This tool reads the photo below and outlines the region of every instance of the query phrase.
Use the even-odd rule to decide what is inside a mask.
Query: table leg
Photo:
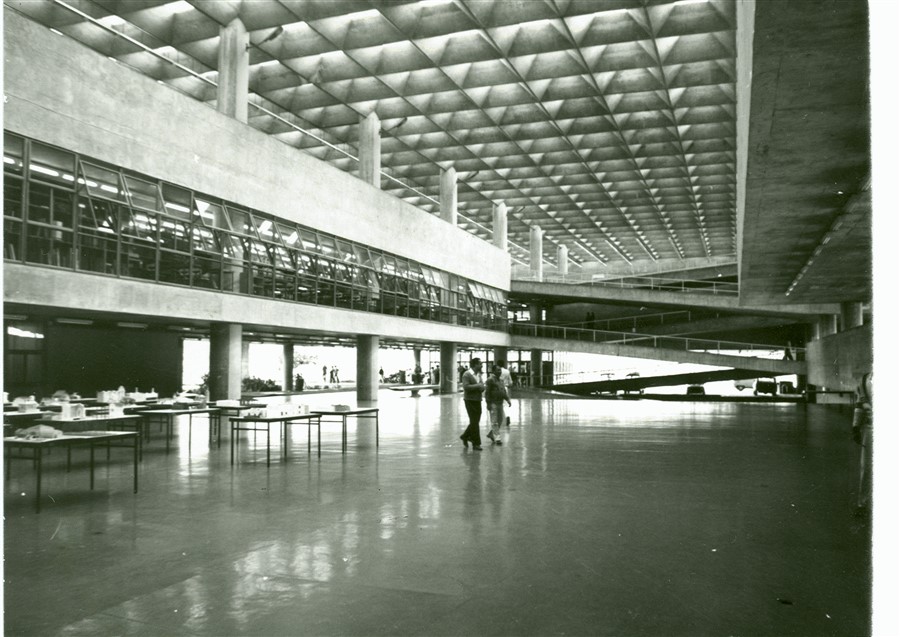
[[[308,428],[308,456],[311,455],[311,430],[312,424],[311,420],[307,420]]]
[[[173,435],[173,426],[174,416],[171,415],[166,417],[166,423],[165,425],[166,429],[165,433],[166,439],[166,453],[168,454],[170,450],[170,441]]]
[[[234,465],[234,460],[236,440],[235,424],[229,417],[230,429],[230,446],[231,464]]]
[[[40,513],[41,495],[42,467],[42,450],[39,445],[35,450],[37,458],[36,462],[37,466],[36,489],[36,512]]]
[[[94,446],[93,442],[89,442],[90,452],[90,489],[93,490],[94,486]]]
[[[375,412],[375,416],[376,424],[375,422],[376,434],[376,448],[380,447],[379,446],[379,416],[378,412]]]
[[[342,419],[342,452],[346,452],[347,442],[347,416],[343,414]]]
[[[140,454],[141,444],[141,436],[139,432],[137,432],[133,441],[134,445],[134,450],[133,454],[134,458],[134,493],[136,494],[138,491],[138,463]]]
[[[271,423],[266,423],[267,443],[267,466],[270,466],[270,450],[271,428]]]
[[[317,447],[318,445],[317,455],[320,459],[321,455],[321,416],[318,417],[317,424]]]

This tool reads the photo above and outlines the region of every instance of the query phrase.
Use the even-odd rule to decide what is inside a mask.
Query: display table
[[[102,427],[106,430],[112,431],[131,430],[138,434],[142,434],[142,427],[147,426],[142,416],[138,415],[124,415],[114,416],[104,415],[102,416],[89,416],[81,418],[63,419],[56,417],[49,417],[38,420],[35,424],[43,424],[60,430],[68,434],[76,434],[88,430],[94,430],[98,427]],[[142,445],[139,456],[142,461]]]
[[[28,459],[35,464],[36,472],[36,494],[35,499],[36,511],[40,513],[42,473],[43,469],[42,459],[44,451],[56,447],[66,447],[68,452],[67,461],[67,472],[71,467],[71,448],[79,446],[88,446],[90,450],[90,490],[94,489],[94,447],[98,444],[103,444],[109,449],[113,442],[125,440],[131,440],[133,448],[134,476],[134,493],[138,493],[138,461],[140,453],[141,437],[135,432],[89,431],[85,431],[75,434],[66,434],[58,438],[35,438],[31,439],[16,437],[4,437],[4,446],[7,480],[9,479],[13,449],[27,449],[32,450],[34,457]]]
[[[177,416],[188,415],[189,436],[188,441],[190,447],[192,424],[194,415],[202,414],[207,415],[209,423],[209,441],[212,442],[213,435],[220,435],[220,408],[177,408],[175,409],[159,409],[139,410],[135,412],[147,420],[149,430],[149,424],[155,421],[165,425],[166,441],[166,453],[170,452],[170,443],[174,435],[174,423]]]
[[[342,424],[342,452],[346,451],[347,441],[347,418],[352,415],[358,419],[363,418],[369,419],[373,417],[375,422],[376,444],[376,449],[379,444],[379,409],[374,407],[369,407],[365,408],[358,408],[346,410],[312,410],[311,413],[323,416],[336,416],[341,418],[333,418],[329,420],[322,420],[325,422],[336,422],[340,421]]]
[[[270,465],[270,440],[272,424],[281,424],[283,459],[287,459],[287,446],[286,442],[289,425],[306,422],[308,429],[308,454],[311,454],[311,429],[314,423],[318,430],[318,456],[321,457],[321,417],[315,413],[307,414],[299,414],[269,417],[263,416],[248,416],[231,418],[231,463],[234,464],[235,450],[239,443],[238,432],[247,431],[262,432],[266,433],[267,447],[267,465]],[[241,426],[246,424],[265,425],[265,427],[249,426]]]
[[[241,412],[249,410],[260,405],[240,404],[242,405],[224,405],[214,404],[211,406],[220,410],[220,415],[226,417],[230,426],[233,418],[240,416]],[[219,435],[217,441],[217,447],[221,447],[221,435]]]

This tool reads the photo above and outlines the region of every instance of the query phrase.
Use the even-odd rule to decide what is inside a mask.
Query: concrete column
[[[530,322],[534,324],[543,324],[543,314],[542,307],[537,304],[533,304],[529,306],[529,312],[531,317]]]
[[[447,394],[454,393],[458,390],[457,369],[457,347],[456,343],[448,342],[440,342],[440,392]]]
[[[557,250],[558,266],[558,272],[560,276],[564,276],[568,274],[568,248],[564,245],[559,245]]]
[[[379,380],[378,373],[379,366],[378,359],[379,344],[380,340],[377,335],[370,335],[358,334],[357,339],[357,363],[356,368],[357,398],[357,402],[377,402],[378,396],[378,384]]]
[[[238,324],[214,324],[210,327],[210,372],[209,376],[210,398],[214,400],[226,399],[231,400],[240,399],[241,394],[242,338],[242,326]]]
[[[507,249],[508,215],[506,203],[501,202],[493,204],[493,215],[492,236],[494,245],[500,249],[506,251]]]
[[[859,302],[843,302],[841,305],[841,331],[846,330],[863,325],[863,304]]]
[[[440,201],[441,219],[455,226],[457,222],[457,206],[458,202],[457,193],[457,174],[455,169],[451,167],[441,172],[440,191]]]
[[[249,35],[239,18],[235,18],[226,27],[219,27],[220,41],[218,61],[219,74],[218,79],[217,110],[244,123],[248,122]]]
[[[422,352],[421,348],[413,348],[414,364],[413,374],[415,374],[415,367],[418,366],[422,371],[422,375],[424,378],[425,371],[423,367],[422,368],[421,357]],[[414,378],[408,379],[413,383],[421,383],[420,379]]]
[[[534,387],[539,387],[542,383],[542,350],[538,349],[531,349],[531,385]]]
[[[508,348],[504,346],[495,346],[494,349],[494,361],[497,362],[503,361],[507,363],[507,368],[509,367],[508,352]]]
[[[241,347],[241,378],[248,378],[250,375],[249,369],[250,369],[250,341],[243,341]]]
[[[837,325],[838,315],[821,315],[817,323],[817,338],[821,338],[837,333]]]
[[[543,232],[540,226],[532,225],[530,228],[530,268],[532,273],[537,281],[542,281],[543,262],[542,255],[542,244]]]
[[[380,121],[377,115],[373,112],[360,120],[359,131],[359,176],[363,181],[380,189],[381,183],[380,173],[381,169],[381,152]]]
[[[293,382],[294,350],[293,343],[283,343],[283,376],[284,380],[283,385],[284,391],[291,391],[294,389]]]

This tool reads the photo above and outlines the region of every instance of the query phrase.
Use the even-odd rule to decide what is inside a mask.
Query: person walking
[[[382,366],[381,368],[380,366],[378,374],[379,372],[380,382],[383,384],[385,382],[384,371]]]
[[[504,408],[504,401],[511,407],[511,403],[506,385],[503,382],[501,378],[502,367],[498,364],[494,364],[491,369],[491,374],[486,383],[485,398],[488,408],[491,426],[488,436],[495,445],[502,445],[501,425],[505,422],[506,418]]]
[[[471,442],[473,449],[478,451],[482,450],[479,425],[482,412],[482,397],[485,387],[482,372],[482,363],[480,358],[471,358],[469,367],[462,375],[462,382],[464,403],[469,421],[468,426],[460,437],[465,447]]]
[[[514,385],[511,373],[507,368],[507,362],[501,359],[498,363],[500,370],[500,380],[506,390],[507,398],[511,398],[510,389]],[[508,428],[510,425],[510,418],[506,413],[501,424],[505,424]],[[511,407],[511,402],[507,401],[510,407]],[[502,409],[502,402],[501,407]]]

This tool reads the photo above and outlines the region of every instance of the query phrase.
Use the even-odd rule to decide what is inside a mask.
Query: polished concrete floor
[[[5,635],[865,635],[869,633],[869,522],[855,517],[855,449],[848,435],[850,414],[819,406],[603,401],[541,397],[515,398],[507,444],[466,451],[457,437],[465,426],[460,396],[412,396],[382,391],[380,448],[368,421],[350,425],[348,453],[340,453],[340,426],[323,426],[322,457],[307,456],[306,428],[294,431],[287,464],[275,454],[267,468],[262,435],[242,446],[238,464],[230,466],[228,440],[219,448],[207,444],[205,427],[197,425],[188,448],[186,426],[169,456],[158,436],[145,451],[138,495],[132,494],[130,457],[121,449],[98,468],[96,490],[88,491],[85,459],[66,474],[63,453],[51,455],[42,513],[34,513],[34,476],[29,461],[17,460],[5,489]],[[352,393],[309,396],[314,406],[353,401]]]

